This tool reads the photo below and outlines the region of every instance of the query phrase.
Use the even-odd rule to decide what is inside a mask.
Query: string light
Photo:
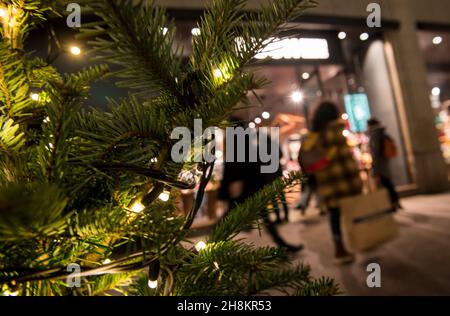
[[[39,99],[39,94],[35,93],[32,93],[30,96],[33,101],[38,101]]]
[[[3,292],[3,295],[6,296],[18,296],[19,292],[18,291],[12,292],[11,292],[8,290],[7,290]]]
[[[135,213],[139,213],[143,211],[145,208],[145,206],[139,201],[135,201],[137,202],[134,202],[131,208],[131,211]]]
[[[161,27],[161,30],[164,36],[165,35],[168,33],[168,28],[167,27],[163,27],[162,29]]]
[[[260,124],[262,122],[261,118],[257,117],[258,118],[254,118],[256,119],[254,120],[256,124]]]
[[[0,8],[0,16],[1,18],[5,18],[7,15],[6,11],[2,8]]]
[[[110,259],[107,259],[103,261],[103,264],[106,265],[112,262]]]
[[[254,122],[250,122],[249,125],[250,128],[252,129],[256,127],[256,124]]]
[[[191,30],[191,34],[194,36],[199,36],[201,33],[200,29],[196,27],[197,28],[194,28]]]
[[[270,117],[270,113],[266,111],[262,113],[262,118],[265,119],[269,119]]]
[[[310,78],[310,74],[306,72],[302,74],[302,77],[304,80],[308,80]]]
[[[157,280],[151,281],[153,280],[148,280],[148,287],[152,289],[156,289],[158,285],[158,281]]]
[[[70,49],[70,53],[73,55],[77,56],[81,54],[81,50],[80,48],[76,46],[72,46]]]
[[[199,252],[205,249],[207,245],[206,244],[204,241],[200,241],[195,245],[195,249]]]
[[[170,192],[169,191],[165,191],[163,192],[159,195],[159,199],[162,201],[167,202],[169,200],[170,196]]]
[[[350,136],[350,132],[348,130],[344,130],[342,134],[343,134],[344,137],[349,137]]]
[[[217,68],[217,69],[214,70],[214,75],[216,78],[220,78],[222,75],[222,74],[221,70]]]
[[[348,120],[349,118],[348,114],[344,113],[345,114],[342,114],[341,118],[344,120]]]

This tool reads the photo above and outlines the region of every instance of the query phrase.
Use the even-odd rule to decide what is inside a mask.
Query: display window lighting
[[[299,103],[299,102],[303,101],[303,99],[304,97],[302,92],[298,90],[292,93],[291,98],[295,103]]]

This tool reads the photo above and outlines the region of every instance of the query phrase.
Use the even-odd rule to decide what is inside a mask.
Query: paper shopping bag
[[[345,198],[340,200],[341,216],[341,221],[344,237],[349,247],[354,251],[363,251],[377,246],[396,237],[398,233],[398,228],[393,216],[393,211],[388,194],[386,190],[379,190],[371,193]]]

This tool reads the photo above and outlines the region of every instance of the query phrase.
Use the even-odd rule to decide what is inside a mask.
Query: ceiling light
[[[437,36],[435,37],[434,37],[432,41],[434,45],[438,45],[442,43],[443,42],[443,38],[441,36]]]
[[[369,39],[369,34],[365,32],[361,34],[360,37],[361,41],[367,41],[365,40]]]

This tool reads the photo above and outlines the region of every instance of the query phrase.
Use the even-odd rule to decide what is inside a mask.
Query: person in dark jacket
[[[373,118],[368,121],[368,126],[369,128],[368,133],[370,141],[369,140],[369,145],[373,161],[372,166],[372,171],[375,178],[379,181],[380,185],[387,189],[393,208],[395,209],[402,208],[399,202],[399,198],[394,185],[391,179],[390,164],[390,158],[386,157],[384,153],[384,141],[387,137],[385,129],[380,123],[377,119]]]
[[[269,178],[273,179],[273,175],[261,174],[261,161],[253,162],[248,162],[250,146],[259,146],[259,144],[254,144],[246,141],[247,145],[245,149],[239,148],[239,150],[246,150],[246,162],[224,162],[224,172],[223,177],[219,191],[219,198],[224,201],[228,202],[228,210],[224,216],[225,219],[227,213],[237,205],[243,203],[245,200],[259,191],[267,184]],[[286,248],[289,251],[293,252],[302,250],[304,245],[290,245],[281,237],[276,228],[269,218],[269,211],[267,208],[262,216],[265,226],[273,241],[280,247]],[[229,121],[236,123],[245,128],[243,123],[236,118],[230,118]],[[235,148],[235,154],[238,148]],[[237,145],[235,141],[235,146]]]

